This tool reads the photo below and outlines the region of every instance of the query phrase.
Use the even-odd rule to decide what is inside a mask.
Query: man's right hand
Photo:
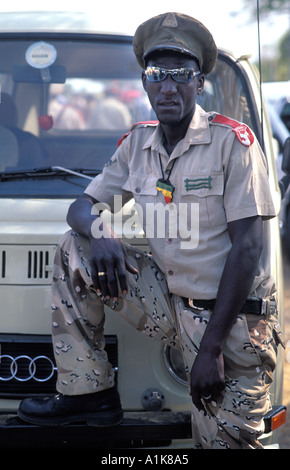
[[[103,295],[107,299],[112,298],[116,301],[119,295],[119,286],[123,295],[127,295],[128,289],[126,271],[128,271],[133,274],[137,274],[138,272],[133,266],[128,263],[127,259],[127,255],[121,242],[114,233],[110,226],[101,221],[103,225],[103,236],[96,238],[92,235],[90,238],[90,258],[91,274],[94,287],[99,295]]]
[[[133,274],[137,274],[137,270],[128,263],[126,253],[121,242],[108,224],[104,222],[100,216],[94,214],[93,208],[98,202],[89,195],[85,193],[70,205],[67,217],[67,222],[74,231],[90,240],[90,262],[92,279],[94,287],[99,295],[103,295],[106,298],[110,298],[117,299],[120,292],[118,287],[120,286],[121,293],[126,295],[128,291],[126,270]]]

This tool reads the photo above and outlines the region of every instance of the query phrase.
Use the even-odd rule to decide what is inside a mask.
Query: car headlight
[[[184,363],[183,358],[181,351],[175,348],[166,345],[164,348],[163,353],[164,360],[167,368],[172,377],[184,386],[188,386],[187,376]]]

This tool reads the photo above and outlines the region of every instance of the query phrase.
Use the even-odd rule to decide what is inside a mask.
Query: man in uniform
[[[71,205],[67,220],[72,229],[60,241],[56,256],[53,277],[53,342],[58,369],[57,396],[44,399],[26,399],[20,404],[19,417],[35,424],[61,424],[83,419],[89,424],[110,425],[119,423],[123,415],[111,366],[104,351],[104,301],[143,333],[181,349],[188,374],[189,390],[192,401],[192,431],[194,448],[254,448],[262,446],[257,439],[263,433],[263,417],[270,407],[269,390],[275,365],[278,340],[274,282],[268,270],[268,247],[263,247],[263,233],[270,218],[276,216],[269,188],[265,158],[253,133],[247,126],[213,112],[207,113],[196,104],[196,98],[203,90],[204,76],[213,69],[217,55],[217,48],[210,32],[198,21],[186,15],[175,13],[166,13],[150,19],[137,28],[133,44],[137,60],[144,70],[141,79],[159,123],[138,124],[122,141],[108,165],[89,185],[84,194]],[[127,201],[134,196],[152,255],[148,255],[122,243],[100,216],[102,203],[114,210],[117,198]],[[148,207],[163,210],[167,217],[163,237],[158,231]]]

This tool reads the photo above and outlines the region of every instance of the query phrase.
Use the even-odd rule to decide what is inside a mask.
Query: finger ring
[[[202,394],[202,398],[205,400],[210,400],[211,398],[211,394],[207,395],[209,396],[203,396]]]
[[[106,272],[98,272],[98,276],[105,276],[106,274]]]

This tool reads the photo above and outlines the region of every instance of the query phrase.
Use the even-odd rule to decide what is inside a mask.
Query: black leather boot
[[[122,420],[123,414],[119,394],[115,386],[109,389],[91,394],[70,396],[60,394],[50,397],[24,399],[20,404],[18,411],[18,416],[26,422],[38,425],[61,425],[79,422],[84,422],[88,425],[95,426],[111,426],[119,424]]]

